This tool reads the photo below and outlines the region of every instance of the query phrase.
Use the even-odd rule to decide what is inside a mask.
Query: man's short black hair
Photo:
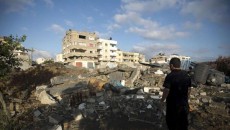
[[[170,61],[170,65],[171,64],[176,68],[180,68],[181,62],[179,58],[174,57],[174,59],[173,57]]]

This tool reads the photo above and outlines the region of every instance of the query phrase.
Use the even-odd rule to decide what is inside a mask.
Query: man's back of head
[[[181,62],[179,58],[177,58],[175,57],[171,59],[169,64],[171,68],[172,65],[173,67],[174,68],[180,68]]]

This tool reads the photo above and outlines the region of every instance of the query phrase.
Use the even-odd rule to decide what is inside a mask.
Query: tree
[[[9,72],[13,69],[11,68],[18,67],[20,64],[20,60],[22,59],[17,58],[14,52],[15,50],[19,50],[24,51],[25,49],[26,48],[22,47],[21,42],[24,42],[26,40],[26,36],[24,34],[22,37],[18,37],[18,36],[15,37],[11,35],[10,36],[4,37],[0,39],[0,77],[4,76]]]

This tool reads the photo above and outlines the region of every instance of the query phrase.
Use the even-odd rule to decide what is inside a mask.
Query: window
[[[82,39],[86,39],[86,36],[82,35],[79,35],[79,38]]]
[[[90,51],[90,53],[93,53],[93,51]]]
[[[106,44],[105,42],[105,46],[108,46],[107,42]]]

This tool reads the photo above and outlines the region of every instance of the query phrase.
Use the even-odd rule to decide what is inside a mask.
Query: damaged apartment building
[[[68,64],[79,67],[90,68],[103,68],[108,67],[112,68],[117,66],[118,64],[122,64],[133,65],[140,62],[145,61],[145,56],[142,54],[130,52],[124,52],[118,49],[117,46],[117,41],[113,40],[111,39],[113,38],[105,39],[99,38],[95,33],[87,32],[82,32],[69,29],[63,39],[62,48],[62,54],[58,54],[58,60],[56,61],[61,61],[60,57],[63,57],[64,64]]]

